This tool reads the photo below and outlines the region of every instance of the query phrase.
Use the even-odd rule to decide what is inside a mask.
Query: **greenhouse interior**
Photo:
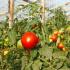
[[[0,0],[0,70],[70,70],[70,0]]]

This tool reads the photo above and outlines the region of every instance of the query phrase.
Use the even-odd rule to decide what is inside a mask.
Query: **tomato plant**
[[[27,6],[21,5],[23,9],[23,11],[21,8],[21,10],[26,13],[23,13],[25,18],[19,18],[21,19],[20,21],[17,17],[17,19],[14,19],[13,23],[15,24],[13,26],[10,30],[7,25],[7,23],[5,27],[4,23],[6,23],[9,21],[4,22],[0,22],[1,23],[0,26],[0,70],[52,70],[50,69],[55,70],[70,70],[70,24],[67,23],[70,23],[70,22],[67,21],[66,16],[62,13],[61,9],[49,11],[54,14],[55,14],[53,18],[52,16],[49,20],[47,17],[47,22],[45,17],[45,25],[43,24],[42,26],[41,19],[41,13],[43,12],[40,12],[41,8],[38,4],[38,7],[37,4],[33,3],[27,5],[26,5]],[[40,37],[41,41],[38,45],[39,39]],[[51,41],[53,42],[49,42],[49,39],[53,40]],[[26,48],[27,50],[23,49]],[[5,48],[7,49],[5,50],[4,50]],[[9,50],[7,50],[8,47]],[[31,50],[30,51],[30,52],[27,51]],[[27,11],[29,12],[26,12]],[[28,17],[25,17],[26,16]],[[59,50],[60,49],[62,50]]]

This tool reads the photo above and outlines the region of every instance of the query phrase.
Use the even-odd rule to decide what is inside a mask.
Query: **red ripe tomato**
[[[50,39],[54,42],[58,41],[57,40],[57,36],[56,35],[52,35]]]
[[[21,41],[21,42],[25,49],[26,48],[27,49],[31,49],[35,47],[39,41],[39,39],[36,35],[35,33],[31,32],[26,32],[23,36],[22,34]]]
[[[57,48],[62,49],[64,48],[64,45],[61,43],[59,43],[57,47]]]

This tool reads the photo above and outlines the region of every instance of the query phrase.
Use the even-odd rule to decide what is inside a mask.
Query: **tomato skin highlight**
[[[21,42],[24,48],[29,49],[31,49],[35,47],[39,41],[39,38],[37,37],[35,33],[31,32],[26,32],[26,33],[22,35],[21,40]]]

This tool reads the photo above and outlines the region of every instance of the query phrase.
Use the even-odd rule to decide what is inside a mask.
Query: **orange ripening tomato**
[[[35,33],[31,32],[27,32],[23,34],[21,40],[21,42],[24,48],[28,49],[32,49],[33,48],[38,44],[39,40],[39,39],[36,35]]]
[[[57,47],[57,48],[62,49],[64,48],[64,45],[61,43],[59,43]]]
[[[58,36],[59,32],[58,31],[54,31],[54,35]]]
[[[57,36],[56,35],[52,35],[50,39],[54,42],[58,41],[57,40]]]

